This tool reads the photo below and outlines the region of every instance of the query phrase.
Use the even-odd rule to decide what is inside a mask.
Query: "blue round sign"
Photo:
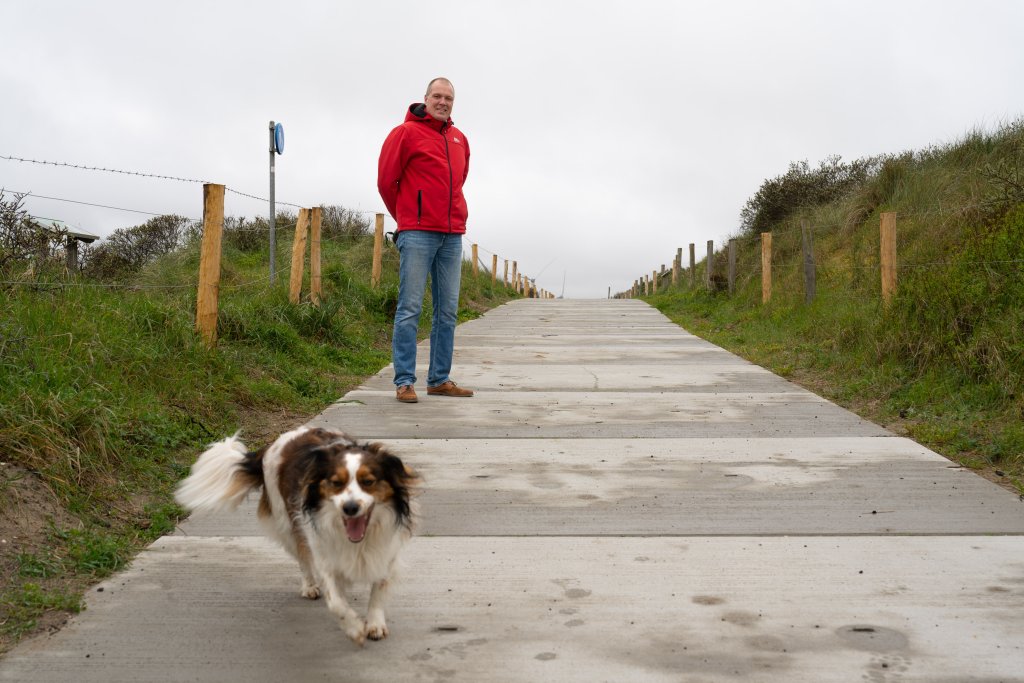
[[[284,131],[282,123],[277,123],[274,128],[274,133],[275,149],[278,154],[283,154],[284,148]]]

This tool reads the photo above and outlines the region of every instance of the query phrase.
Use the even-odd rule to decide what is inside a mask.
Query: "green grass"
[[[323,240],[323,298],[319,307],[308,303],[308,269],[301,304],[289,303],[287,293],[290,233],[279,233],[277,263],[286,265],[273,287],[266,281],[268,253],[224,246],[217,345],[207,349],[194,330],[198,245],[153,263],[124,287],[110,288],[83,281],[67,287],[56,277],[37,286],[8,288],[0,302],[0,453],[21,473],[0,481],[0,515],[9,496],[28,476],[46,486],[72,521],[51,530],[17,555],[15,570],[0,587],[0,623],[9,640],[30,631],[40,614],[53,609],[76,611],[83,586],[122,567],[140,547],[172,529],[183,513],[172,501],[172,490],[205,444],[241,429],[244,437],[258,441],[271,437],[275,429],[304,422],[389,362],[391,328],[397,300],[397,252],[386,249],[383,280],[378,288],[369,287],[372,238]],[[459,319],[466,319],[516,296],[510,289],[473,277],[466,263]],[[430,301],[422,317],[421,334],[429,333]]]
[[[43,549],[35,553],[22,553],[17,556],[19,576],[32,579],[47,579],[73,573],[87,575],[94,578],[103,578],[122,567],[134,546],[132,538],[99,530],[94,527],[85,529],[51,529]],[[173,525],[162,532],[172,530]]]
[[[82,596],[78,593],[61,590],[46,590],[36,583],[26,582],[17,585],[16,587],[0,593],[0,610],[3,616],[0,620],[0,636],[4,636],[6,640],[14,641],[33,631],[37,627],[40,617],[49,612],[65,612],[76,613],[82,610],[83,604]]]
[[[794,206],[786,219],[772,227],[772,301],[761,302],[760,237],[737,234],[737,275],[734,293],[690,288],[688,270],[677,285],[646,299],[687,329],[826,396],[969,467],[1005,474],[1003,479],[1024,492],[1024,190],[1024,125],[1019,121],[991,133],[973,132],[951,145],[895,156],[877,173],[839,199],[817,206]],[[889,306],[881,303],[879,278],[879,218],[882,211],[897,211],[898,292]],[[813,227],[818,294],[810,305],[804,302],[800,223]],[[714,273],[727,273],[725,252],[715,255]],[[703,282],[706,263],[696,264],[698,284]]]

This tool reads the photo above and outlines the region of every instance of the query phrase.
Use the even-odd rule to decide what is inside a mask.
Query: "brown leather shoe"
[[[408,403],[414,403],[418,402],[418,398],[412,385],[402,385],[396,389],[396,397],[398,401]]]
[[[454,382],[450,380],[434,387],[428,387],[427,390],[428,395],[438,396],[459,397],[473,397],[474,391],[457,386]]]

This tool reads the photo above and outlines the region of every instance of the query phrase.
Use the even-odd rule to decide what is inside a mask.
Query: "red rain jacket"
[[[396,220],[399,230],[424,230],[465,234],[468,212],[462,188],[468,173],[470,150],[465,136],[453,124],[450,118],[443,123],[426,114],[424,103],[410,105],[404,122],[390,132],[382,147],[378,169],[378,190],[391,216]]]

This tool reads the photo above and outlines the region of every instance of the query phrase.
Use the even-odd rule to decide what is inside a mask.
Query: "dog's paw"
[[[321,595],[320,587],[314,584],[303,582],[303,584],[300,592],[303,597],[312,600],[318,599]]]
[[[368,623],[366,635],[371,640],[378,641],[386,638],[389,634],[389,630],[384,622],[378,623]]]
[[[342,622],[342,628],[346,635],[358,646],[364,646],[367,635],[367,629],[365,621],[361,619],[354,619],[352,620],[346,620]]]

